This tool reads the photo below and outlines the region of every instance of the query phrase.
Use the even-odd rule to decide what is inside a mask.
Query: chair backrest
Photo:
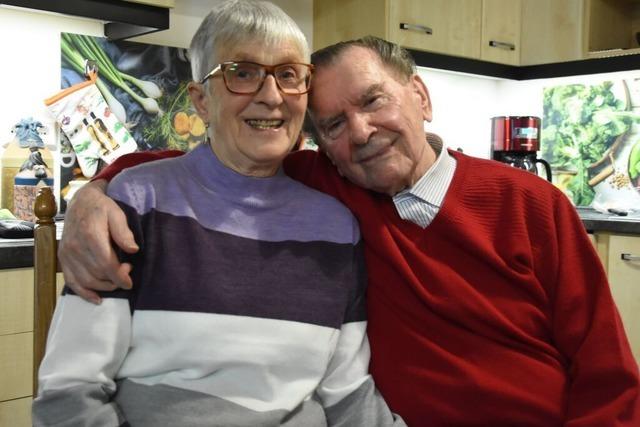
[[[54,221],[54,217],[57,211],[56,202],[50,187],[41,187],[38,192],[34,206],[34,212],[37,218],[34,234],[34,328],[33,363],[33,396],[36,397],[38,385],[38,369],[45,352],[45,346],[48,332],[56,301],[56,273],[60,270],[57,260],[56,226]]]

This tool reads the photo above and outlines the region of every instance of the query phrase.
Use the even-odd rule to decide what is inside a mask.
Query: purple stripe
[[[282,174],[267,178],[246,177],[220,166],[214,156],[206,150],[200,149],[181,157],[151,162],[128,169],[115,177],[109,188],[110,197],[135,206],[141,216],[154,209],[173,215],[196,219],[203,227],[253,239],[276,241],[292,240],[305,241],[323,240],[339,243],[356,243],[360,238],[357,222],[346,207],[333,198],[303,185]],[[202,167],[212,168],[201,172]]]
[[[142,249],[142,256],[133,257],[134,268],[133,277],[137,287],[135,309],[185,311],[237,315],[295,321],[337,328],[346,322],[365,320],[364,294],[365,278],[361,244],[355,245],[316,241],[310,242],[285,241],[279,242],[259,241],[203,228],[192,218],[177,217],[153,210],[141,218],[130,208],[123,205],[130,222],[141,224],[135,232]],[[145,236],[144,242],[139,239],[141,235]]]

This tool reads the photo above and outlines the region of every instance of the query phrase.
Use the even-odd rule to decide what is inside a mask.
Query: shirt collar
[[[441,206],[454,174],[456,165],[456,161],[448,152],[443,140],[437,135],[432,133],[427,133],[427,141],[434,150],[437,157],[435,162],[417,182],[413,186],[403,190],[393,197],[394,202],[398,202],[407,197],[413,196],[434,206],[439,207]]]

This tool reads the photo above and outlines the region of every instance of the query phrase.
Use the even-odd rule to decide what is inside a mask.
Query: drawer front
[[[32,427],[31,411],[32,397],[27,397],[25,398],[12,400],[8,401],[0,402],[0,427]]]
[[[409,0],[390,1],[389,24],[389,39],[405,47],[422,50],[472,58],[480,58],[481,20],[482,2],[474,0],[433,0],[427,1]]]
[[[33,375],[32,371],[33,359],[33,332],[0,336],[0,401],[21,398],[32,395],[32,381]]]
[[[0,270],[0,335],[28,332],[33,330],[33,268],[25,268],[23,269],[16,269]]]
[[[611,235],[609,242],[609,266],[608,270],[612,293],[621,315],[627,335],[631,344],[636,360],[640,361],[640,237],[632,236]],[[624,253],[631,257],[636,257],[635,260],[626,260],[622,259]]]

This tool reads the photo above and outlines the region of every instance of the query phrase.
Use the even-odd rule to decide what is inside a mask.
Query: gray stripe
[[[336,404],[330,407],[325,409],[329,424],[333,427],[360,427],[389,426],[400,427],[406,425],[400,416],[392,414],[379,392],[375,388],[373,381],[370,376],[361,386]]]
[[[32,407],[33,426],[44,426],[75,427],[94,426],[115,427],[124,425],[124,418],[120,410],[114,402],[110,402],[111,394],[104,387],[94,384],[84,384],[59,390],[44,391],[34,401]]]
[[[184,426],[197,427],[214,427],[253,426],[257,427],[278,426],[296,426],[323,427],[327,426],[323,409],[317,401],[311,399],[303,403],[292,411],[280,410],[258,412],[226,400],[202,393],[164,385],[147,386],[128,380],[124,380],[118,383],[118,391],[115,399],[132,427]]]

